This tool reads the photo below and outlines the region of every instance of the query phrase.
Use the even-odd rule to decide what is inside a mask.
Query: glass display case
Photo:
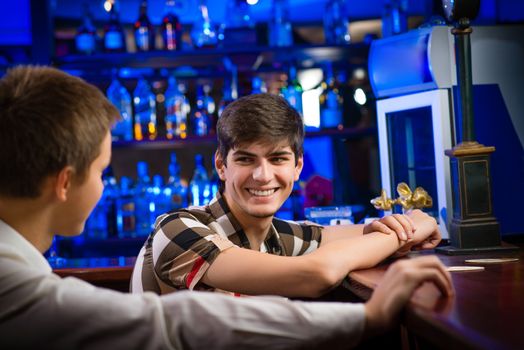
[[[396,190],[397,183],[406,182],[412,190],[417,187],[423,187],[433,199],[433,206],[424,210],[437,219],[443,237],[448,238],[447,221],[452,212],[451,201],[451,186],[449,180],[449,162],[443,151],[452,147],[451,135],[450,98],[448,90],[444,89],[429,91],[385,99],[377,101],[377,110],[381,172],[382,185],[390,197],[397,197]]]

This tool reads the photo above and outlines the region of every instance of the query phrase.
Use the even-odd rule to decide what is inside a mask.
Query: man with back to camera
[[[42,254],[49,248],[55,235],[72,236],[82,233],[86,219],[100,197],[103,189],[101,173],[110,162],[111,152],[110,126],[118,119],[118,112],[97,88],[54,68],[23,66],[9,70],[0,81],[0,349],[78,349],[199,349],[338,348],[346,348],[356,344],[362,339],[383,331],[389,327],[418,285],[425,281],[433,281],[446,296],[453,293],[450,277],[438,259],[433,256],[394,263],[368,303],[364,304],[290,302],[285,298],[273,297],[233,298],[215,293],[180,292],[162,296],[151,293],[132,295],[95,287],[75,278],[61,278],[54,274]]]
[[[435,220],[418,209],[407,215],[390,215],[367,226],[361,225],[321,226],[306,222],[302,224],[277,219],[273,216],[291,193],[294,181],[298,180],[303,164],[304,127],[301,116],[281,97],[269,94],[255,94],[240,98],[227,106],[218,121],[217,128],[218,148],[215,155],[215,167],[222,182],[221,190],[208,205],[174,211],[158,217],[154,231],[146,241],[138,257],[133,274],[131,288],[133,292],[152,291],[161,294],[179,290],[217,290],[229,293],[251,295],[272,294],[290,297],[318,297],[338,285],[350,271],[371,267],[393,254],[402,254],[412,248],[421,249],[434,248],[440,240],[440,234]]]

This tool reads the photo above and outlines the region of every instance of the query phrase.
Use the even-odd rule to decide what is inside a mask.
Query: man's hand
[[[372,336],[383,332],[392,326],[399,316],[402,309],[410,299],[414,291],[424,282],[431,282],[435,284],[444,296],[450,297],[454,294],[451,277],[444,266],[436,256],[425,256],[412,259],[399,260],[390,266],[380,283],[375,289],[370,300],[366,304],[366,323],[365,336]]]
[[[397,214],[393,214],[384,217],[378,220],[376,220],[364,226],[363,233],[366,234],[373,232],[381,232],[387,234],[396,234],[400,241],[408,241],[412,239],[414,235],[416,228],[415,224],[411,218],[407,215]]]
[[[442,239],[441,234],[435,219],[424,212],[417,209],[412,211],[408,215],[417,227],[416,231],[411,242],[407,242],[409,246],[416,250],[425,249],[432,249],[436,247]]]

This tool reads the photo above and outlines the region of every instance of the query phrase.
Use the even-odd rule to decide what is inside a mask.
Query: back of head
[[[92,161],[99,155],[101,144],[111,126],[120,117],[117,109],[108,101],[100,90],[80,79],[53,68],[32,66],[20,66],[9,70],[0,81],[0,196],[33,198],[39,195],[42,182],[46,177],[57,173],[66,166],[73,166],[77,180],[82,181]]]
[[[303,154],[304,127],[301,116],[294,108],[289,105],[285,99],[279,96],[266,93],[245,96],[240,98],[228,105],[221,115],[217,123],[218,149],[223,159],[227,158],[228,151],[236,146],[259,142],[276,144],[278,142],[287,141],[295,154],[296,159]]]

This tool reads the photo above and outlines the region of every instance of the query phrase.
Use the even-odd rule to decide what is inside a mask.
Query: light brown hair
[[[91,164],[100,153],[102,141],[114,122],[120,118],[118,111],[105,97],[99,89],[78,78],[54,68],[39,66],[19,66],[9,70],[0,81],[0,195],[11,197],[22,197],[33,198],[38,196],[44,178],[57,173],[66,166],[72,166],[75,171],[75,180],[82,182]]]

